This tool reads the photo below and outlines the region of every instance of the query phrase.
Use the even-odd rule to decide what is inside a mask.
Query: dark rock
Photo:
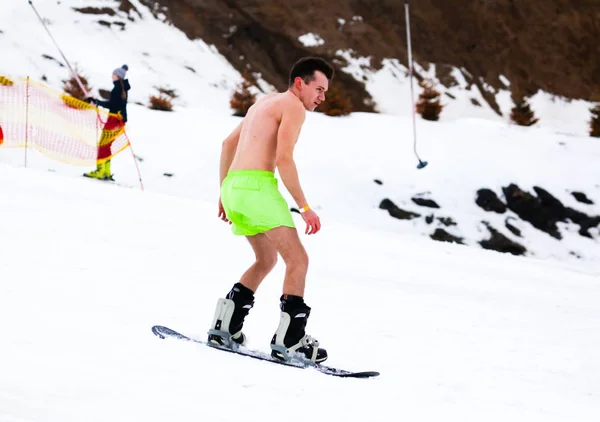
[[[100,15],[105,14],[110,16],[114,16],[116,13],[112,8],[106,7],[99,8],[93,7],[85,7],[83,8],[74,8],[72,9],[76,11],[83,14],[87,14]]]
[[[175,174],[171,173],[163,173],[164,176],[169,177],[171,177]]]
[[[486,222],[483,222],[488,229],[491,235],[489,239],[478,242],[484,249],[493,250],[504,253],[509,253],[515,255],[523,255],[527,252],[526,248],[522,245],[511,240],[499,232],[494,228]]]
[[[548,192],[540,187],[534,186],[534,190],[538,197],[542,207],[554,210],[555,213],[559,214],[563,214],[565,211],[565,207],[558,199],[554,197]]]
[[[415,218],[420,217],[420,214],[418,214],[400,209],[390,200],[386,198],[380,203],[379,208],[382,209],[387,210],[391,216],[399,219],[408,220]]]
[[[508,208],[514,212],[522,219],[529,222],[535,227],[558,239],[562,238],[556,224],[559,221],[566,221],[558,216],[565,211],[562,205],[556,210],[552,210],[543,206],[541,199],[521,190],[516,184],[511,184],[502,190],[506,199]],[[547,204],[556,202],[546,198]]]
[[[579,234],[585,237],[593,238],[588,229],[600,226],[600,216],[595,216],[591,217],[579,211],[566,207],[557,199],[545,190],[539,187],[534,187],[537,197],[523,191],[516,185],[512,184],[503,189],[508,204],[508,208],[514,212],[522,219],[529,222],[535,227],[545,232],[558,239],[562,238],[557,226],[558,222],[566,222],[570,221],[580,226]]]
[[[432,208],[440,208],[440,207],[435,201],[428,199],[416,197],[412,197],[414,198],[411,198],[414,203],[421,206]]]
[[[138,17],[142,18],[142,16],[135,6],[128,0],[120,0],[119,10],[124,12],[128,14],[129,15],[133,12],[137,13]],[[134,19],[131,15],[127,18],[132,21],[134,21]]]
[[[580,229],[578,233],[582,236],[589,238],[593,238],[589,231],[589,229],[597,227],[600,225],[600,216],[591,217],[583,213],[578,211],[571,208],[565,208],[565,214],[566,218],[570,220],[574,223],[579,225]]]
[[[515,235],[519,237],[522,237],[521,231],[516,227],[510,223],[510,220],[514,219],[510,217],[505,220],[505,227]]]
[[[572,192],[572,194],[577,201],[586,204],[593,205],[594,203],[592,200],[587,197],[585,193],[581,192]]]
[[[432,239],[438,241],[448,242],[452,243],[463,244],[463,238],[458,237],[451,234],[447,232],[443,229],[438,227],[430,237]]]
[[[437,220],[446,227],[455,226],[457,225],[455,221],[452,218],[448,217],[437,217]],[[425,217],[425,221],[427,224],[431,224],[434,220],[435,218],[434,214],[432,214]]]
[[[505,204],[499,199],[495,192],[486,188],[484,188],[477,191],[476,204],[486,211],[492,211],[501,214],[505,212],[507,208]]]
[[[438,217],[438,219],[444,226],[448,227],[452,226],[456,226],[458,224],[450,217]]]
[[[46,54],[44,54],[41,56],[45,59],[50,60],[55,62],[61,67],[65,67],[65,65],[63,63],[51,56]]]
[[[379,185],[382,185],[383,183],[382,181],[378,179],[374,179],[374,182]]]

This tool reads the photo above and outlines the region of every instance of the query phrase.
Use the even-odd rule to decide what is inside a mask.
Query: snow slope
[[[594,139],[557,134],[542,128],[520,128],[481,119],[468,119],[436,123],[416,121],[422,139],[419,145],[420,156],[431,164],[419,171],[410,136],[411,118],[358,113],[339,119],[309,112],[296,152],[302,182],[310,203],[327,220],[339,220],[396,233],[415,233],[428,236],[439,227],[477,247],[479,241],[489,238],[489,233],[483,222],[487,222],[507,237],[525,246],[530,255],[542,259],[553,258],[576,262],[583,260],[600,267],[600,234],[596,228],[591,229],[592,239],[577,234],[578,226],[559,223],[562,240],[558,240],[519,219],[511,210],[503,215],[484,211],[475,204],[477,190],[488,187],[502,197],[502,188],[514,182],[522,189],[533,193],[534,185],[544,188],[566,205],[589,215],[600,215],[600,169],[596,164],[600,158],[600,145]],[[221,140],[239,123],[239,118],[217,110],[189,108],[172,114],[131,106],[128,130],[135,152],[142,160],[138,163],[146,190],[215,202],[218,197],[218,168]],[[113,161],[113,169],[120,184],[138,189],[140,185],[131,152],[127,149]],[[87,169],[54,162],[28,150],[28,166],[78,176]],[[385,197],[403,209],[420,214],[421,218],[404,222],[394,219],[378,206]],[[2,150],[0,162],[23,166],[25,150]],[[441,206],[439,210],[417,206],[411,201],[415,197],[431,198]],[[429,215],[452,218],[457,224],[448,228],[437,220],[428,225],[424,219]],[[584,191],[595,204],[589,205],[576,202],[572,191]],[[515,218],[514,224],[522,233],[522,237],[515,236],[503,225],[508,217]],[[294,205],[291,197],[284,192],[290,206]],[[382,180],[383,185],[375,184],[374,179]]]
[[[597,359],[600,288],[597,277],[579,266],[523,258],[426,240],[414,235],[391,233],[329,218],[318,236],[301,236],[312,258],[306,298],[313,311],[307,328],[329,350],[331,365],[360,370],[379,370],[382,376],[369,380],[336,379],[308,370],[284,368],[180,342],[160,340],[149,331],[153,324],[163,324],[197,337],[204,337],[216,303],[251,261],[250,249],[216,218],[213,202],[131,190],[44,172],[0,165],[0,184],[3,188],[0,228],[0,320],[4,321],[0,360],[0,421],[195,421],[206,418],[217,421],[252,420],[266,421],[307,419],[361,421],[411,420],[512,421],[595,421],[600,413],[600,366]],[[257,292],[256,305],[244,326],[251,346],[266,351],[277,322],[283,267],[281,262]]]
[[[296,152],[302,185],[324,224],[320,234],[301,237],[311,257],[306,300],[313,309],[307,330],[329,350],[329,364],[349,369],[381,371],[379,379],[345,380],[232,356],[195,345],[159,340],[149,331],[153,324],[167,325],[189,335],[205,337],[217,298],[223,296],[253,260],[248,246],[216,218],[220,142],[240,121],[227,110],[230,90],[240,76],[222,58],[201,42],[190,42],[178,31],[154,19],[137,0],[131,1],[143,15],[132,22],[120,14],[127,30],[109,29],[90,22],[98,18],[74,13],[70,7],[114,5],[114,1],[35,2],[68,57],[84,66],[94,87],[108,86],[112,69],[126,62],[131,67],[132,99],[144,104],[154,85],[168,84],[182,93],[174,113],[163,113],[130,103],[128,130],[139,164],[145,189],[142,193],[130,150],[112,160],[117,186],[79,177],[87,169],[56,163],[30,149],[27,169],[23,168],[25,150],[0,150],[0,319],[4,331],[0,345],[0,421],[239,421],[320,420],[367,421],[407,420],[414,421],[596,421],[600,413],[600,365],[597,360],[600,288],[600,234],[593,228],[593,240],[580,237],[569,224],[560,227],[565,239],[558,241],[520,221],[524,239],[517,239],[503,228],[504,216],[484,212],[474,204],[476,190],[485,186],[501,194],[501,188],[515,182],[526,191],[540,185],[567,205],[591,215],[600,215],[600,144],[557,119],[553,125],[520,129],[488,114],[473,114],[464,101],[438,123],[417,120],[418,154],[430,164],[417,171],[412,138],[412,120],[406,111],[377,115],[357,113],[342,119],[309,113]],[[2,62],[0,73],[41,78],[58,88],[69,73],[41,54],[58,55],[27,2],[14,2],[0,13],[0,49],[12,58]],[[281,261],[256,294],[256,305],[244,326],[251,346],[265,351],[276,327],[284,266]],[[377,207],[385,197],[409,211],[453,218],[458,224],[446,230],[469,239],[466,246],[435,242],[427,238],[439,224],[396,220]],[[476,242],[488,236],[484,220],[531,251],[525,258],[480,249]],[[368,85],[388,107],[409,103],[407,82],[380,74]],[[571,107],[540,96],[538,100],[569,124],[578,116]],[[410,201],[413,196],[431,197],[442,206],[440,210],[423,209]],[[580,204],[570,193],[583,190],[595,204]]]
[[[368,58],[354,59],[348,54],[351,66],[345,70],[361,79],[366,76],[368,88],[392,114],[373,115],[357,113],[345,118],[329,118],[320,114],[311,114],[303,131],[297,154],[312,205],[328,217],[399,233],[409,232],[429,236],[438,226],[474,245],[490,236],[484,221],[528,249],[530,256],[599,262],[598,229],[591,229],[592,239],[580,237],[574,225],[563,225],[560,229],[565,239],[559,241],[523,222],[516,223],[525,236],[517,238],[503,226],[507,217],[517,217],[512,213],[499,215],[482,211],[474,202],[477,189],[490,188],[502,197],[502,188],[514,182],[530,193],[534,186],[541,186],[565,204],[590,215],[600,215],[599,148],[595,139],[574,132],[574,125],[582,115],[582,104],[561,105],[540,94],[536,101],[540,107],[553,115],[552,124],[528,128],[514,127],[488,109],[471,106],[470,96],[477,93],[460,89],[467,84],[457,69],[454,74],[460,85],[451,89],[457,100],[448,106],[441,121],[433,123],[417,119],[418,156],[431,163],[427,168],[417,172],[409,108],[409,85],[398,62],[391,59],[377,75],[363,70]],[[147,190],[213,201],[218,194],[216,179],[220,142],[239,121],[228,108],[228,99],[239,75],[218,53],[201,41],[190,41],[177,29],[165,23],[137,1],[132,2],[137,11],[121,12],[110,18],[111,22],[124,21],[126,30],[98,25],[97,20],[108,15],[81,14],[72,9],[87,6],[116,8],[117,2],[68,0],[58,3],[34,3],[67,56],[87,67],[92,86],[110,83],[110,71],[124,61],[129,64],[132,84],[128,129],[135,153],[144,160],[139,163]],[[18,2],[0,16],[0,47],[13,52],[14,59],[3,63],[3,72],[19,76],[45,74],[50,85],[60,88],[60,80],[68,76],[68,70],[41,56],[56,54],[56,49],[27,2]],[[152,111],[142,106],[153,87],[166,85],[180,93],[174,113]],[[113,167],[121,184],[139,186],[131,152],[125,151],[114,162]],[[54,163],[30,151],[28,161],[30,167],[79,176],[85,169]],[[422,218],[407,223],[394,220],[377,207],[385,197],[404,209],[421,214]],[[442,206],[436,212],[416,206],[410,199],[416,196],[429,197]],[[0,162],[22,165],[24,150],[2,151]],[[458,225],[448,228],[438,223],[427,225],[424,217],[432,214],[436,217],[451,217]],[[573,198],[572,191],[583,191],[594,201],[594,205],[581,204]],[[435,77],[433,68],[417,70]],[[383,180],[383,186],[375,185],[374,179]]]
[[[128,65],[129,71],[127,75],[131,82],[130,101],[147,105],[149,96],[158,94],[156,87],[172,89],[180,96],[174,103],[176,108],[207,103],[206,98],[211,98],[214,106],[221,108],[228,107],[230,93],[241,78],[240,74],[212,47],[200,40],[191,41],[180,31],[159,19],[154,18],[150,10],[137,0],[130,1],[137,11],[124,12],[118,10],[119,1],[100,1],[63,0],[59,2],[38,1],[33,3],[37,11],[44,20],[52,36],[71,65],[79,69],[87,79],[94,95],[98,97],[98,89],[112,89],[111,75],[114,69],[124,64]],[[64,81],[72,76],[60,53],[27,1],[13,1],[9,8],[5,5],[0,16],[0,48],[10,60],[3,60],[0,70],[3,75],[40,80],[45,77],[50,85],[61,89]],[[73,9],[85,7],[110,8],[117,13],[113,16],[80,13]],[[99,19],[113,24],[109,27],[98,24]],[[125,24],[123,31],[113,22]],[[55,60],[42,57],[49,56]]]

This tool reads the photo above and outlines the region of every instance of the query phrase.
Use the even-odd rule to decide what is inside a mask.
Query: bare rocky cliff
[[[454,82],[443,72],[448,66],[462,69],[468,81],[478,86],[491,107],[499,111],[490,92],[505,87],[498,76],[503,75],[510,80],[513,93],[517,95],[531,95],[540,89],[559,96],[589,100],[598,99],[600,90],[600,0],[413,0],[410,4],[413,53],[416,62],[425,68],[430,63],[437,64],[438,76],[446,86]],[[285,88],[289,68],[296,59],[311,53],[330,59],[340,70],[346,61],[336,53],[351,48],[356,56],[371,57],[370,64],[373,69],[379,69],[382,58],[396,58],[403,64],[407,64],[406,32],[403,0],[285,0],[141,0],[144,4],[182,30],[192,39],[199,38],[214,46],[240,71],[249,66],[278,89]],[[365,111],[372,110],[371,102],[362,82],[339,70],[336,80],[351,96],[355,109]],[[321,45],[306,48],[297,37],[310,32],[319,35],[325,42]],[[122,0],[121,8],[128,8],[128,0]]]

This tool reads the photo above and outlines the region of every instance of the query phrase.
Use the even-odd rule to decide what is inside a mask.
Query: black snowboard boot
[[[245,344],[245,335],[241,332],[243,324],[245,318],[254,304],[254,292],[241,284],[236,283],[226,297],[218,300],[212,325],[208,333],[208,339],[209,343],[222,347],[235,348],[239,345]]]
[[[319,342],[310,336],[305,334],[305,329],[311,308],[306,305],[302,297],[289,295],[281,295],[281,307],[280,321],[279,326],[271,342],[272,357],[285,361],[293,359],[295,353],[299,354],[301,359],[319,363],[327,360],[327,353],[325,349],[319,348]]]

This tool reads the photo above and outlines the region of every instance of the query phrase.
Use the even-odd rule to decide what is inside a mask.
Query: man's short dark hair
[[[300,77],[307,84],[314,80],[314,71],[321,71],[330,81],[334,75],[334,69],[326,60],[316,57],[306,57],[297,61],[293,66],[290,72],[289,79],[289,87],[293,86],[294,81],[296,77]]]

